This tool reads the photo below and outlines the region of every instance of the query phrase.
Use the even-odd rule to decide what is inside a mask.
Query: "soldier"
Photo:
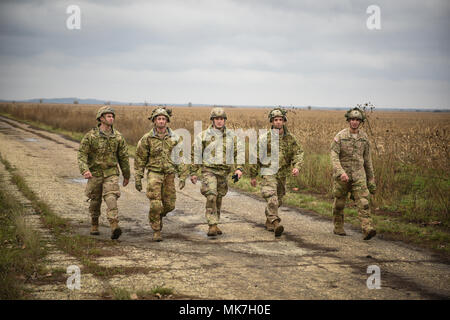
[[[285,194],[286,179],[290,172],[293,176],[297,176],[303,165],[303,160],[304,152],[294,136],[289,133],[286,124],[287,120],[286,113],[288,112],[280,108],[276,108],[271,110],[268,116],[271,124],[271,129],[278,130],[279,135],[278,166],[278,171],[265,174],[261,171],[262,178],[261,189],[263,198],[268,202],[265,211],[266,219],[265,226],[267,230],[275,233],[275,237],[280,237],[285,228],[280,224],[281,220],[278,214],[278,209],[282,204],[282,199]],[[255,188],[257,184],[256,177],[260,169],[265,166],[261,164],[260,158],[257,164],[251,167],[251,185]],[[260,137],[269,148],[271,144],[271,131],[269,130],[267,134]]]
[[[137,146],[135,160],[135,188],[140,192],[142,189],[142,179],[147,168],[147,190],[146,195],[150,201],[149,220],[151,226],[154,232],[153,237],[153,241],[162,241],[161,231],[163,226],[163,217],[175,208],[176,194],[174,181],[175,173],[178,173],[180,179],[179,186],[180,190],[184,188],[187,171],[182,163],[177,164],[178,160],[172,158],[172,150],[180,143],[182,143],[182,138],[170,129],[167,125],[170,120],[171,114],[171,110],[163,108],[158,108],[153,110],[151,115],[148,119],[154,123],[154,127],[140,139]]]
[[[202,179],[201,194],[206,197],[206,219],[209,227],[207,235],[212,236],[220,235],[224,232],[217,226],[219,222],[222,202],[222,198],[227,194],[228,189],[227,178],[230,172],[235,168],[234,172],[240,178],[243,173],[243,168],[237,166],[237,154],[243,151],[243,144],[237,142],[237,138],[235,134],[228,130],[225,125],[227,118],[225,111],[221,108],[213,108],[210,114],[210,119],[213,123],[195,138],[193,150],[193,163],[190,167],[191,182],[195,185],[198,179],[199,171],[201,171]],[[202,153],[196,154],[196,146],[197,146]],[[210,157],[208,157],[207,151],[212,151]],[[215,151],[222,152],[221,154],[215,154]]]
[[[331,144],[331,159],[333,167],[334,187],[334,201],[333,210],[334,234],[345,236],[344,225],[344,209],[348,193],[351,193],[351,197],[356,201],[358,208],[358,215],[364,235],[364,240],[368,240],[376,235],[376,231],[372,225],[372,220],[370,216],[369,199],[369,192],[374,195],[376,188],[374,173],[370,152],[370,144],[367,135],[359,129],[360,125],[365,121],[365,116],[362,110],[358,108],[352,108],[345,115],[349,124],[349,128],[344,129],[337,134]]]
[[[90,235],[99,235],[98,225],[102,200],[102,196],[107,206],[107,210],[106,214],[112,230],[111,239],[118,239],[122,232],[118,225],[119,221],[118,215],[117,200],[120,196],[119,181],[119,171],[117,165],[119,165],[123,175],[123,184],[124,188],[128,184],[130,176],[130,172],[128,151],[126,142],[120,132],[113,128],[113,124],[115,119],[115,113],[113,109],[108,106],[103,106],[98,110],[97,115],[98,126],[90,130],[83,138],[80,145],[78,153],[78,162],[80,171],[84,178],[88,180],[85,193],[90,201],[89,212],[90,212],[92,225]]]

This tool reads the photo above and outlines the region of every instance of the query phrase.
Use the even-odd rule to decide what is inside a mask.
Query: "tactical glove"
[[[135,186],[136,190],[140,192],[142,189],[142,183],[141,179],[136,179],[135,184]]]

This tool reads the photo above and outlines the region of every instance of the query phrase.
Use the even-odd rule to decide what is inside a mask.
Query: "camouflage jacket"
[[[374,179],[374,172],[370,152],[370,145],[368,137],[364,132],[360,131],[355,138],[351,135],[349,127],[338,133],[331,144],[331,159],[333,167],[333,176],[336,180],[345,172],[351,181],[363,180],[370,181]]]
[[[192,163],[190,167],[190,175],[200,175],[199,170],[212,172],[216,174],[224,176],[229,174],[232,171],[239,169],[243,172],[244,171],[242,165],[238,164],[238,154],[243,154],[244,158],[241,162],[245,162],[245,144],[238,141],[236,134],[224,127],[224,131],[213,128],[211,124],[207,129],[201,132],[195,139],[192,148]],[[222,153],[216,155],[216,151]],[[221,145],[218,144],[222,141]]]
[[[291,167],[301,170],[304,162],[304,152],[301,146],[293,135],[288,130],[286,126],[283,126],[283,136],[279,137],[278,171],[272,174],[280,178],[290,175]],[[256,165],[251,165],[250,174],[250,178],[255,178],[260,172],[261,168],[269,168],[270,164],[265,165],[261,163],[259,151],[259,145],[262,144],[267,146],[267,156],[270,157],[271,153],[271,128],[269,128],[267,133],[260,136],[258,143],[258,160]],[[267,173],[262,175],[268,175]]]
[[[182,147],[183,139],[169,128],[168,127],[166,133],[162,138],[156,133],[156,129],[155,127],[140,139],[137,146],[134,165],[135,169],[135,176],[136,180],[143,178],[145,169],[149,171],[167,174],[172,173],[178,173],[180,179],[184,180],[187,175],[187,166],[181,162],[181,158],[175,160],[175,152],[173,152],[174,148],[177,147],[175,151]],[[182,156],[182,151],[177,154]]]
[[[119,131],[112,129],[111,134],[108,135],[101,131],[98,126],[89,131],[82,139],[78,152],[78,163],[81,174],[82,174],[89,170],[93,176],[100,176],[107,177],[113,175],[119,175],[119,170],[117,166],[118,164],[125,179],[130,179],[130,171],[128,150],[127,145],[125,140]]]

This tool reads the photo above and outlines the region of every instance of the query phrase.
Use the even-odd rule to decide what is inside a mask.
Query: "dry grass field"
[[[399,215],[408,221],[426,225],[432,223],[438,224],[447,230],[450,226],[450,160],[449,148],[450,142],[450,112],[391,112],[374,110],[369,116],[370,131],[367,123],[364,128],[370,137],[378,190],[373,200],[374,208]],[[305,151],[305,164],[303,172],[298,178],[289,180],[290,187],[298,187],[301,192],[312,193],[331,198],[332,172],[329,157],[329,148],[334,135],[347,125],[342,111],[296,110],[288,110],[288,129],[295,135]],[[86,132],[96,124],[95,115],[99,105],[58,105],[54,104],[2,103],[0,107],[0,113],[10,115],[14,118],[42,123],[57,129],[61,129],[79,134]],[[135,145],[142,135],[152,127],[152,123],[147,119],[155,107],[133,106],[113,106],[117,113],[115,127],[124,135],[130,145]],[[268,128],[268,109],[244,108],[226,108],[228,119],[227,126],[231,128]],[[174,107],[170,127],[174,129],[185,128],[193,134],[195,120],[201,120],[205,129],[208,124],[210,108],[196,107]]]

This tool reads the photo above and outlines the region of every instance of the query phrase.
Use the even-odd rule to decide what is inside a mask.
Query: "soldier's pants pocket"
[[[275,177],[269,176],[263,176],[263,180],[261,183],[261,191],[263,198],[269,198],[274,196],[277,195],[277,181]]]
[[[160,173],[154,172],[149,172],[147,178],[147,190],[146,194],[148,199],[151,200],[157,200],[161,201],[162,197],[162,188],[164,177],[164,175]]]
[[[121,197],[120,196],[119,178],[120,177],[115,175],[105,178],[103,184],[103,196],[106,197],[112,195],[113,195],[117,198]]]
[[[334,197],[338,198],[342,198],[346,196],[348,193],[348,183],[338,180],[334,182],[333,191]]]
[[[94,177],[95,176],[89,179],[88,180],[85,191],[85,195],[90,199],[92,200],[101,198],[103,189],[103,178],[101,177]]]
[[[206,196],[211,195],[216,195],[217,197],[218,192],[217,188],[218,184],[217,178],[214,174],[210,173],[203,173],[202,180],[201,190],[200,190],[202,195]]]

